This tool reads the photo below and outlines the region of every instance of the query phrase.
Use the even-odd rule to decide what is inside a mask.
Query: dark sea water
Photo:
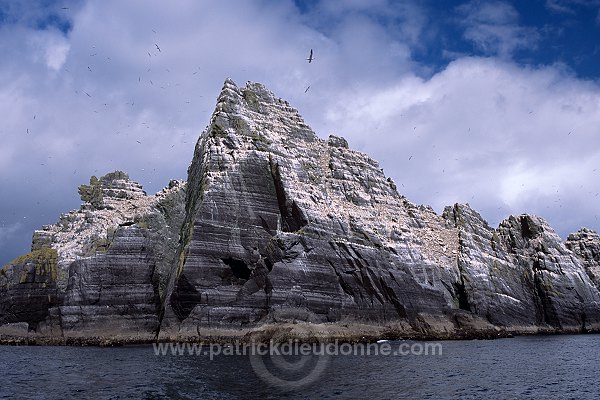
[[[136,346],[115,348],[75,347],[20,347],[0,346],[0,398],[19,399],[156,399],[161,398],[186,399],[422,399],[600,399],[600,335],[595,335],[523,337],[485,341],[442,341],[442,355],[333,355],[308,359],[259,357],[252,359],[247,355],[218,355],[211,360],[209,355],[156,355],[153,346]],[[414,344],[414,342],[388,342],[387,346],[396,349],[403,343]],[[271,379],[280,372],[279,380]]]

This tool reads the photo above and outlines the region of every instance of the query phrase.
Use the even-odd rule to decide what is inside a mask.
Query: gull
[[[155,44],[155,45],[159,52],[161,52],[161,50],[157,44]]]
[[[308,93],[307,92],[310,88],[310,84],[305,90],[304,93]]]
[[[313,57],[313,51],[311,48],[309,56],[306,60],[310,63],[311,63],[314,58]]]

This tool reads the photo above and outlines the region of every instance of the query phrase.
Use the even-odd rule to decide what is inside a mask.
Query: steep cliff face
[[[430,209],[413,205],[397,193],[392,182],[384,176],[377,163],[363,154],[350,150],[342,138],[332,137],[327,141],[319,139],[302,120],[297,111],[258,84],[250,84],[241,90],[228,80],[220,96],[209,127],[200,138],[189,172],[187,205],[188,213],[183,235],[182,262],[168,299],[162,332],[172,334],[174,329],[194,332],[205,326],[244,326],[266,321],[303,320],[317,322],[364,320],[382,322],[404,318],[416,322],[422,317],[445,315],[451,310],[455,296],[453,284],[458,275],[455,259],[458,245],[456,229],[445,227],[443,220]]]
[[[0,270],[0,326],[10,332],[14,331],[26,333],[30,330],[35,331],[40,323],[46,320],[49,314],[49,308],[57,305],[60,301],[56,283],[57,277],[57,252],[52,249],[35,249],[30,253],[16,259],[11,263]]]
[[[582,262],[588,275],[595,285],[600,288],[600,236],[595,232],[586,228],[582,228],[577,232],[570,235],[567,239],[566,244],[567,248],[573,251],[579,258]]]
[[[169,273],[177,252],[177,236],[184,213],[185,183],[172,181],[167,188],[153,196],[147,196],[139,184],[131,181],[125,173],[118,171],[100,178],[92,177],[89,185],[82,185],[79,191],[84,202],[80,209],[61,216],[57,224],[45,226],[33,235],[32,252],[11,262],[0,271],[0,334],[27,336],[33,335],[62,338],[119,338],[137,340],[149,340],[155,337],[159,326],[161,280]]]
[[[539,329],[577,331],[597,328],[600,321],[600,296],[585,271],[585,265],[568,248],[542,218],[525,215],[512,216],[502,222],[498,229],[491,229],[478,213],[463,204],[445,208],[444,216],[459,229],[460,245],[458,264],[461,271],[461,283],[464,289],[464,307],[494,324],[516,330]]]
[[[318,322],[369,322],[379,324],[401,322],[409,331],[442,335],[465,330],[499,328],[514,331],[575,331],[597,329],[600,320],[598,292],[586,273],[585,263],[573,254],[543,220],[529,216],[510,217],[494,230],[480,216],[466,205],[449,206],[441,217],[428,207],[416,206],[397,193],[394,183],[384,176],[377,163],[363,154],[349,149],[345,139],[331,135],[327,141],[317,138],[295,110],[260,85],[252,83],[241,89],[228,79],[224,86],[208,129],[201,135],[189,172],[186,222],[183,229],[180,263],[168,289],[161,333],[164,337],[194,335],[209,327],[243,327],[269,322],[301,321]]]
[[[147,196],[139,185],[118,170],[78,188],[84,203],[80,209],[61,216],[59,222],[34,233],[32,251],[0,270],[0,335],[76,338],[120,338],[125,340],[190,339],[226,330],[242,335],[253,327],[291,322],[321,323],[325,326],[346,327],[360,336],[365,325],[384,327],[395,335],[451,337],[506,332],[570,332],[600,329],[599,259],[600,239],[595,232],[583,229],[563,243],[542,218],[527,215],[511,216],[493,230],[469,205],[448,206],[440,217],[428,206],[416,206],[399,194],[393,181],[385,176],[376,161],[351,149],[342,137],[319,138],[303,121],[298,111],[257,83],[240,88],[227,79],[208,127],[198,140],[186,183],[174,181],[156,196]]]

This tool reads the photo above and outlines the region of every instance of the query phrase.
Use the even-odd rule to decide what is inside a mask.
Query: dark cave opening
[[[236,278],[241,279],[248,280],[250,276],[251,272],[246,263],[242,260],[240,260],[229,257],[221,260],[230,267],[233,274]]]
[[[454,283],[455,292],[457,297],[458,303],[460,309],[468,311],[472,311],[471,308],[469,301],[468,294],[464,283],[461,278],[461,283]]]

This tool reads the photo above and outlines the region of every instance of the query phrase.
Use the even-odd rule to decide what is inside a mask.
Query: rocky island
[[[61,215],[58,222],[34,232],[31,251],[0,269],[0,339],[5,343],[138,343],[154,341],[230,340],[257,338],[418,338],[496,337],[509,334],[587,332],[600,331],[600,236],[585,227],[563,241],[541,217],[526,215],[510,216],[494,229],[468,204],[449,205],[440,216],[429,206],[417,206],[398,193],[396,186],[373,159],[349,148],[343,137],[318,138],[294,108],[256,82],[241,88],[226,80],[209,124],[198,140],[186,182],[172,180],[161,192],[149,196],[122,171],[112,172],[78,188],[83,203],[80,209]]]

